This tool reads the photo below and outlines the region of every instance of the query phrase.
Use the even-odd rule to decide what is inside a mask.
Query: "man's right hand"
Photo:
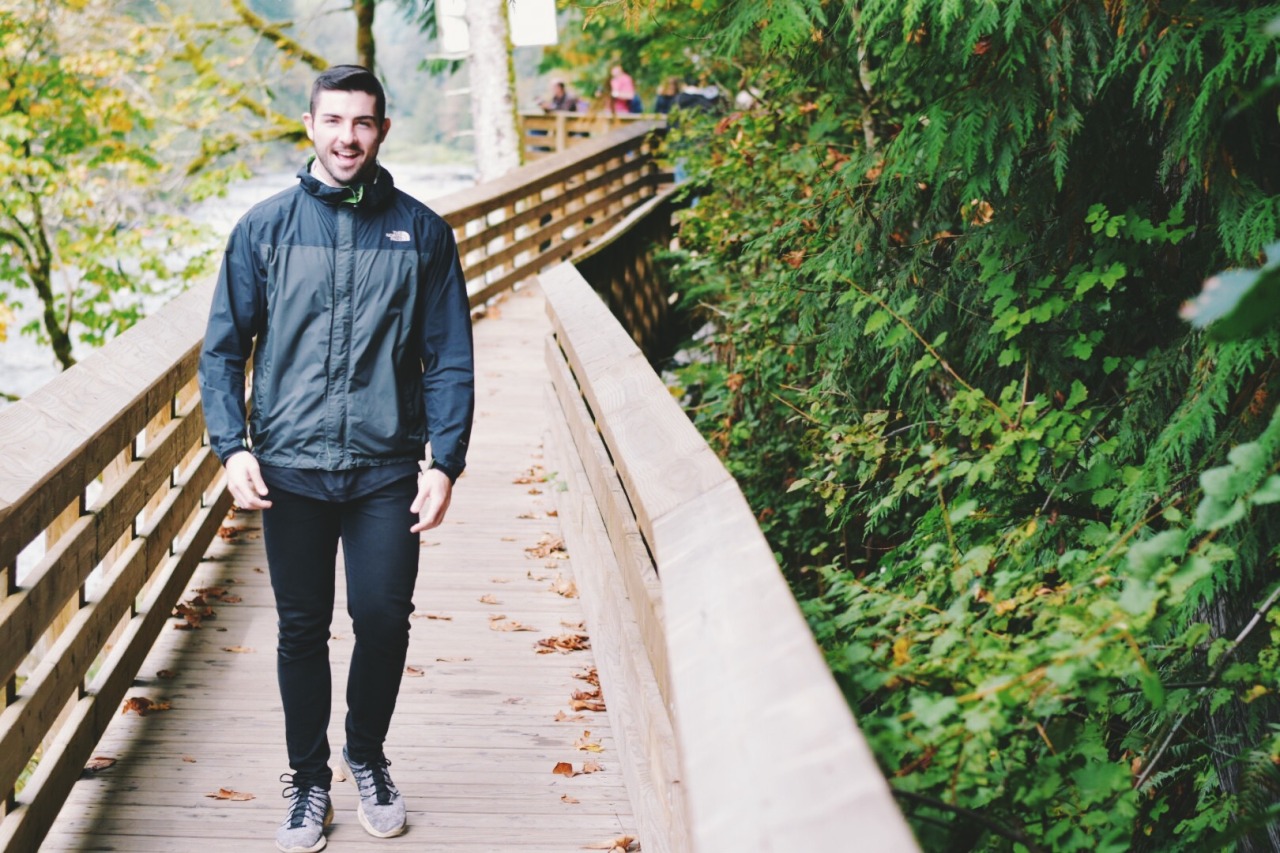
[[[270,508],[273,504],[264,498],[269,493],[266,485],[262,478],[259,463],[251,452],[246,450],[235,453],[226,460],[225,466],[228,478],[228,488],[237,507],[247,510],[256,510]]]

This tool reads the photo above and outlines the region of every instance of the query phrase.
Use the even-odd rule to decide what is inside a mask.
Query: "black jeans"
[[[395,705],[405,663],[419,555],[419,536],[408,529],[417,519],[408,509],[417,491],[414,477],[393,482],[364,497],[345,502],[322,501],[272,488],[269,497],[274,506],[263,511],[264,537],[278,617],[277,671],[285,718],[287,752],[296,780],[328,789],[331,779],[327,730],[330,717],[332,688],[328,649],[334,604],[337,545],[342,542],[346,572],[348,612],[353,620],[355,639],[347,686],[346,738],[349,752],[360,761],[380,757]]]

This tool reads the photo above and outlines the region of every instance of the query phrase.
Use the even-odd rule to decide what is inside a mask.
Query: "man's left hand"
[[[448,475],[436,468],[430,468],[423,472],[419,479],[418,492],[410,508],[411,512],[419,515],[419,521],[410,528],[411,532],[417,533],[437,527],[444,519],[451,501],[452,484]]]

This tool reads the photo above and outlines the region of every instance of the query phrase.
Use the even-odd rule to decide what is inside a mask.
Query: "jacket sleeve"
[[[420,328],[421,356],[424,370],[422,383],[428,432],[433,464],[455,480],[465,467],[474,411],[474,364],[469,302],[455,239],[451,229],[441,220],[435,220],[435,226],[429,238],[429,251],[422,256],[426,299],[421,300]]]
[[[199,383],[206,424],[213,450],[224,463],[230,455],[247,447],[245,391],[245,368],[253,349],[254,339],[266,314],[265,297],[265,270],[256,257],[248,229],[242,220],[233,231],[225,250],[215,291],[198,367]]]

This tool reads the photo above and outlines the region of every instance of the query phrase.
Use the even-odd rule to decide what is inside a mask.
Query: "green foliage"
[[[680,374],[691,414],[743,486],[892,785],[922,798],[904,801],[925,849],[1202,850],[1257,836],[1276,812],[1246,781],[1271,785],[1266,761],[1278,762],[1278,611],[1250,622],[1274,585],[1280,536],[1280,420],[1273,416],[1279,335],[1272,331],[1221,343],[1183,325],[1177,309],[1215,269],[1256,266],[1277,235],[1280,183],[1275,161],[1280,54],[1266,27],[1280,7],[1183,0],[1171,3],[817,2],[713,4],[660,17],[668,32],[696,42],[710,67],[733,68],[762,89],[761,106],[717,120],[684,120],[669,136],[669,156],[686,164],[699,203],[684,214],[674,266],[685,307],[717,328],[708,345],[715,358]],[[983,814],[990,823],[973,822],[947,804]]]
[[[42,320],[23,329],[49,343],[63,366],[73,364],[75,343],[98,344],[137,321],[145,307],[207,269],[199,244],[200,230],[180,218],[153,212],[164,170],[155,141],[158,112],[152,99],[141,95],[154,70],[155,43],[145,26],[113,14],[104,3],[30,4],[0,2],[0,29],[6,37],[0,60],[0,167],[6,179],[0,186],[0,283],[1,322],[26,290],[33,291],[43,308]]]

